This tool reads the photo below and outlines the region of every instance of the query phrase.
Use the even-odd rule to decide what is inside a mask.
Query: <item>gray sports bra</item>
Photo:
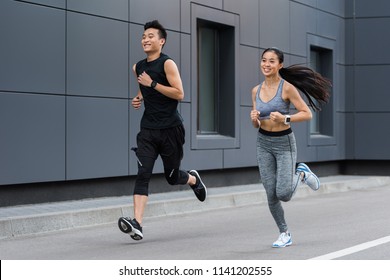
[[[262,82],[259,86],[256,95],[256,108],[260,113],[260,120],[267,119],[269,119],[271,111],[272,112],[273,112],[277,111],[284,115],[285,115],[289,114],[290,110],[290,102],[287,102],[283,100],[282,95],[282,90],[284,81],[282,78],[281,80],[277,90],[276,94],[271,100],[267,102],[263,102],[260,97],[260,91],[262,84]]]

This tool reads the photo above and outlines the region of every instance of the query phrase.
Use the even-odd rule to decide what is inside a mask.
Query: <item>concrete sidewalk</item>
[[[105,224],[116,223],[120,216],[133,216],[132,196],[124,196],[122,197],[114,197],[50,203],[0,208],[0,239],[11,238],[26,235],[37,234]],[[208,196],[205,202],[199,202],[194,195],[192,190],[162,193],[150,195],[148,204],[145,214],[145,218],[150,217],[163,216],[225,208],[251,205],[261,203],[266,203],[266,196],[262,184],[250,184],[252,185],[232,186],[228,187],[208,188]],[[390,177],[378,176],[333,176],[320,178],[322,187],[316,193],[305,185],[299,188],[294,198],[338,192],[362,189],[373,187],[390,186]]]

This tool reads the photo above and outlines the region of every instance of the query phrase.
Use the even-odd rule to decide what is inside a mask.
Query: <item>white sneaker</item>
[[[304,173],[304,177],[303,179],[304,183],[308,185],[312,190],[317,191],[320,187],[320,183],[319,179],[310,169],[305,163],[299,163],[296,169],[296,172],[302,172]]]
[[[277,248],[281,248],[292,245],[292,242],[291,233],[287,232],[284,232],[280,234],[278,239],[273,243],[272,247]]]

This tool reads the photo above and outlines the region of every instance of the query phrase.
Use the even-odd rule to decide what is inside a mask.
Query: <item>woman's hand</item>
[[[259,128],[261,123],[260,122],[259,116],[260,118],[260,112],[256,110],[251,110],[250,115],[251,120],[253,125],[255,128]]]
[[[270,120],[278,123],[284,123],[285,119],[285,116],[279,112],[271,112],[270,115]]]

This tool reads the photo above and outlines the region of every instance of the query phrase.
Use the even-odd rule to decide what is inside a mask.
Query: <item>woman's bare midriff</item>
[[[291,125],[286,125],[283,123],[277,123],[274,121],[267,119],[263,119],[265,120],[261,120],[261,129],[266,130],[264,131],[274,132],[283,131],[291,127],[289,126]]]

